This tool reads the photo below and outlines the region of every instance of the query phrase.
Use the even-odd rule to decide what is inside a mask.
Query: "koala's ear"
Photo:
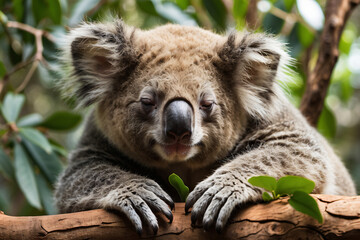
[[[81,106],[87,106],[101,99],[105,94],[114,89],[115,84],[125,80],[128,75],[136,66],[138,59],[136,52],[132,45],[131,39],[135,29],[127,26],[122,21],[117,19],[113,22],[104,24],[83,23],[80,27],[74,29],[65,37],[61,59],[62,65],[64,68],[62,79],[60,83],[65,97],[75,97]]]
[[[261,34],[252,34],[248,33],[242,34],[238,33],[234,33],[229,35],[226,42],[218,53],[219,59],[215,65],[223,71],[226,78],[230,78],[230,83],[237,92],[238,98],[244,109],[249,115],[259,120],[267,120],[271,118],[271,114],[275,112],[273,108],[277,105],[276,101],[283,95],[275,79],[286,77],[288,70],[288,66],[291,61],[291,59],[286,52],[283,44],[278,40],[272,37]]]

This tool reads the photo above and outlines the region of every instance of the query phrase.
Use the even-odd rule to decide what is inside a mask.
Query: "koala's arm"
[[[227,222],[232,212],[236,206],[249,202],[261,200],[263,191],[259,188],[253,186],[247,181],[250,177],[262,175],[267,175],[279,178],[288,175],[293,175],[302,176],[313,180],[316,184],[315,192],[322,192],[328,183],[328,179],[334,178],[332,169],[329,169],[329,164],[325,154],[321,152],[313,137],[306,135],[306,131],[298,130],[290,130],[277,131],[276,128],[271,127],[258,132],[244,142],[242,152],[231,160],[219,168],[209,177],[198,184],[188,197],[185,208],[186,212],[192,207],[191,216],[193,224],[202,223],[203,227],[207,229],[214,225],[217,231],[221,231]]]
[[[135,174],[125,170],[123,164],[129,164],[106,149],[100,148],[99,143],[100,136],[95,134],[91,139],[87,138],[86,141],[87,146],[82,146],[72,154],[69,166],[60,177],[56,187],[55,197],[57,206],[61,212],[73,212],[99,208],[112,209],[121,211],[128,217],[135,227],[138,233],[142,233],[142,223],[141,219],[156,232],[158,228],[157,220],[153,212],[162,212],[171,222],[173,217],[168,205],[173,207],[174,203],[168,194],[154,181],[141,175]],[[106,148],[108,145],[100,146]]]

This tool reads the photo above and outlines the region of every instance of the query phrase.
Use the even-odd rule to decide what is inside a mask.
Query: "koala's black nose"
[[[182,100],[174,100],[168,104],[165,108],[164,113],[164,128],[166,136],[169,140],[182,141],[186,141],[190,140],[191,135],[192,131],[193,111],[191,106],[186,101]]]

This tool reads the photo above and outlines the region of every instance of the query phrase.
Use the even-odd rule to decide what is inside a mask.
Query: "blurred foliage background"
[[[0,0],[0,115],[0,210],[10,215],[35,215],[56,213],[52,199],[53,183],[65,164],[68,152],[74,147],[81,132],[82,114],[71,112],[73,106],[64,104],[56,87],[56,81],[59,68],[56,58],[58,51],[58,45],[64,33],[84,20],[111,20],[111,16],[121,17],[127,24],[146,29],[170,22],[185,25],[199,26],[221,33],[245,29],[275,34],[287,43],[291,54],[297,61],[294,67],[294,81],[287,84],[286,91],[291,101],[297,106],[299,105],[307,77],[315,64],[318,48],[318,42],[323,25],[325,0],[135,0]],[[341,37],[340,46],[340,57],[331,78],[331,83],[324,108],[318,124],[319,131],[331,141],[349,169],[360,191],[360,29],[360,8],[357,8],[349,20]]]

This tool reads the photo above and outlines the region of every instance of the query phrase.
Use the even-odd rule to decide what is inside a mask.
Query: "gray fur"
[[[172,215],[168,206],[173,207],[173,199],[178,200],[177,195],[167,181],[167,177],[175,171],[190,188],[191,192],[187,199],[185,210],[192,208],[191,219],[194,224],[201,224],[206,230],[215,227],[219,232],[223,229],[234,209],[246,203],[261,200],[262,190],[251,185],[246,181],[252,176],[267,175],[279,178],[285,175],[303,176],[313,180],[316,184],[315,193],[355,195],[355,188],[350,176],[344,166],[323,137],[310,127],[299,111],[287,102],[280,91],[276,79],[283,78],[290,60],[281,43],[272,37],[260,34],[238,33],[225,37],[197,28],[168,25],[147,31],[133,29],[116,20],[114,24],[84,24],[78,29],[71,31],[64,46],[63,60],[64,66],[63,90],[69,97],[78,96],[81,105],[96,103],[78,147],[70,157],[68,167],[60,177],[56,187],[56,203],[61,212],[71,212],[97,208],[113,209],[125,213],[140,234],[144,224],[156,232],[158,224],[154,213],[161,212],[172,222]],[[165,151],[168,141],[164,134],[163,108],[174,99],[185,99],[193,111],[192,133],[186,144],[192,149],[182,155],[170,155]],[[203,110],[200,103],[211,100],[214,104],[211,110]],[[149,97],[155,105],[144,105],[141,100]],[[94,29],[100,30],[103,34],[94,34]]]

